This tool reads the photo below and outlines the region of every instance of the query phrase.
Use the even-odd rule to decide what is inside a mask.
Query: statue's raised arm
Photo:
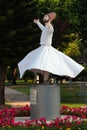
[[[39,19],[34,19],[33,22],[37,24],[42,31],[43,31],[44,27],[45,26],[40,23]]]

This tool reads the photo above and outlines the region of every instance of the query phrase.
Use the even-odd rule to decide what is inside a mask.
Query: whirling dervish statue
[[[45,24],[45,26],[40,23],[39,19],[34,19],[34,23],[36,23],[42,31],[40,39],[40,44],[41,46],[30,52],[18,63],[19,70],[21,79],[24,74],[26,70],[28,70],[42,73],[44,76],[44,81],[47,81],[50,73],[61,76],[67,76],[73,78],[75,78],[84,68],[83,66],[79,64],[71,58],[60,51],[59,51],[53,47],[52,46],[52,40],[54,29],[51,23],[55,18],[56,17],[56,13],[55,12],[51,12],[43,16],[43,21]]]

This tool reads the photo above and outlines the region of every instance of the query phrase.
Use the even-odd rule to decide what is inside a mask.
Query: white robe
[[[71,58],[63,53],[59,51],[53,47],[51,46],[52,42],[52,38],[54,30],[51,24],[48,28],[48,26],[43,26],[39,21],[37,24],[40,28],[42,31],[42,33],[40,39],[40,44],[41,46],[27,54],[18,64],[18,66],[20,74],[20,77],[21,79],[27,69],[28,70],[44,73],[42,72],[46,71],[56,75],[63,76],[68,76],[72,78],[74,78],[85,68],[79,64]]]

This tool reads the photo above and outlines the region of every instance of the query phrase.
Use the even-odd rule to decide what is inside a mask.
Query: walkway
[[[6,102],[8,105],[12,105],[13,107],[18,106],[30,105],[29,98],[29,96],[20,92],[17,91],[11,88],[7,87],[5,87],[5,98]]]

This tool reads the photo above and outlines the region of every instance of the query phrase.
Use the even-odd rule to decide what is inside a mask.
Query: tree
[[[30,51],[38,46],[38,40],[37,35],[39,35],[39,34],[36,27],[33,24],[33,19],[38,16],[37,9],[38,1],[36,0],[0,0],[0,104],[5,104],[4,89],[5,74],[5,70],[7,66],[11,66],[13,72],[13,74],[16,67],[17,67],[17,63]],[[13,80],[15,80],[15,77],[13,77]]]
[[[13,10],[13,14],[12,15],[13,19],[13,23],[12,20],[10,21],[13,29],[10,31],[9,35],[8,40],[11,45],[11,49],[12,49],[11,53],[13,54],[10,54],[14,56],[11,57],[10,56],[12,63],[11,61],[11,65],[10,63],[12,70],[13,74],[12,78],[13,76],[13,84],[14,84],[16,79],[15,78],[14,71],[17,66],[17,63],[30,51],[34,48],[36,48],[38,45],[38,37],[37,37],[39,34],[37,29],[33,24],[33,20],[35,16],[36,18],[38,14],[37,11],[37,3],[39,3],[35,0],[31,1],[33,0],[25,0],[27,1],[21,0],[23,1],[19,0],[21,1],[13,1],[12,5],[9,8]],[[11,19],[11,17],[7,18],[10,19]],[[14,60],[13,58],[14,57]]]
[[[77,0],[78,4],[77,10],[79,15],[78,15],[80,23],[79,26],[80,35],[82,39],[82,40],[86,45],[87,47],[87,1],[85,0],[79,0],[81,1]]]
[[[58,18],[56,20],[54,25],[55,29],[54,37],[53,42],[54,46],[60,50],[64,52],[68,51],[68,53],[67,54],[72,57],[76,60],[80,62],[85,58],[82,57],[83,53],[82,55],[84,49],[84,45],[85,45],[86,48],[87,37],[86,34],[87,23],[86,25],[87,21],[86,23],[87,17],[86,19],[87,11],[87,2],[86,0],[82,1],[82,0],[81,1],[77,0],[60,0],[58,4],[57,3],[56,11],[58,15]],[[75,51],[79,53],[78,54],[78,56],[76,56],[77,54],[72,52],[72,51],[76,50],[77,47],[78,51]],[[74,37],[72,37],[72,34],[74,34]],[[82,43],[83,40],[85,43],[85,44]],[[83,60],[82,64],[84,62]],[[84,25],[81,24],[83,23]],[[85,60],[87,59],[86,57]],[[86,50],[85,52],[87,52]],[[85,53],[84,55],[86,55]],[[82,12],[84,13],[81,13]],[[81,60],[78,60],[79,59]]]
[[[79,46],[80,42],[77,35],[76,34],[72,34],[71,36],[70,34],[70,38],[74,40],[71,42],[69,42],[69,43],[65,50],[64,51],[65,54],[71,57],[76,60],[77,59],[79,58],[81,54]],[[69,36],[69,35],[68,34],[68,36]],[[73,39],[73,37],[74,37],[74,38]]]
[[[85,0],[79,0],[81,1],[77,0],[79,5],[78,4],[77,10],[79,14],[78,16],[79,16],[80,25],[79,26],[79,33],[81,41],[82,47],[81,45],[82,51],[82,57],[84,60],[85,64],[87,64],[87,1]]]

